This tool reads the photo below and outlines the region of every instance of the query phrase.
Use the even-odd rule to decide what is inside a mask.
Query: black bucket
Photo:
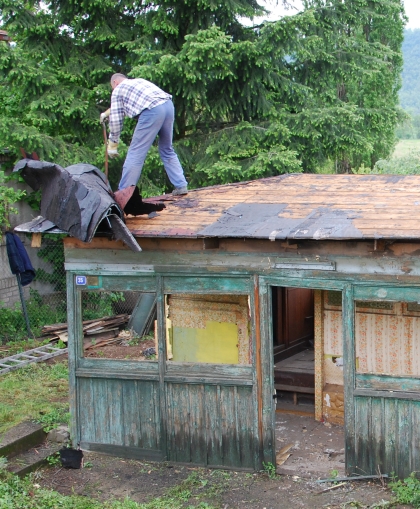
[[[69,448],[64,448],[59,451],[60,457],[61,462],[63,467],[66,468],[80,469],[82,465],[83,457],[83,453],[81,450],[77,450]]]

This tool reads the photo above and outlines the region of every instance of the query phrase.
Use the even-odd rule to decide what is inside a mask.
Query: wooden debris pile
[[[129,331],[120,331],[120,328],[124,327],[130,319],[130,315],[126,314],[122,314],[93,320],[86,320],[82,322],[84,338],[84,350],[92,349],[119,342],[130,339],[127,335],[132,335]],[[68,338],[68,323],[59,323],[61,324],[45,325],[42,329],[42,336],[47,336],[52,341],[60,340],[67,344]]]

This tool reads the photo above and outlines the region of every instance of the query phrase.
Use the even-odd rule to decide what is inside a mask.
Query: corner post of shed
[[[270,323],[271,317],[270,308],[269,287],[266,283],[261,281],[259,275],[254,275],[253,282],[254,289],[253,294],[254,321],[255,327],[255,377],[257,400],[258,444],[258,452],[256,464],[256,468],[262,468],[262,462],[275,464],[275,449],[273,399],[273,352],[270,331]]]
[[[347,473],[352,474],[355,468],[355,416],[354,401],[355,379],[355,311],[354,292],[353,285],[349,284],[344,286],[342,295],[343,341],[344,381],[345,418],[346,448],[345,452]]]
[[[70,425],[71,440],[74,446],[80,442],[80,436],[78,424],[77,383],[76,370],[78,362],[78,357],[81,357],[82,343],[79,339],[83,336],[82,325],[82,320],[80,315],[81,309],[81,296],[80,292],[76,291],[75,276],[71,271],[66,271],[67,300],[68,334],[68,359],[69,381]]]

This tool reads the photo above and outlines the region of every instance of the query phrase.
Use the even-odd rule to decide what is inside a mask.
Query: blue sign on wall
[[[76,276],[76,285],[86,285],[87,281],[87,280],[86,276]]]

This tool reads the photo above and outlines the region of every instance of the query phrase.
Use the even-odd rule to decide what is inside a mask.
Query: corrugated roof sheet
[[[193,190],[183,197],[174,197],[166,195],[157,199],[164,200],[167,208],[152,218],[145,216],[127,217],[127,226],[135,237],[161,237],[196,238],[200,237],[278,239],[330,239],[334,240],[353,239],[420,239],[420,176],[372,175],[332,175],[290,174],[248,182]]]

